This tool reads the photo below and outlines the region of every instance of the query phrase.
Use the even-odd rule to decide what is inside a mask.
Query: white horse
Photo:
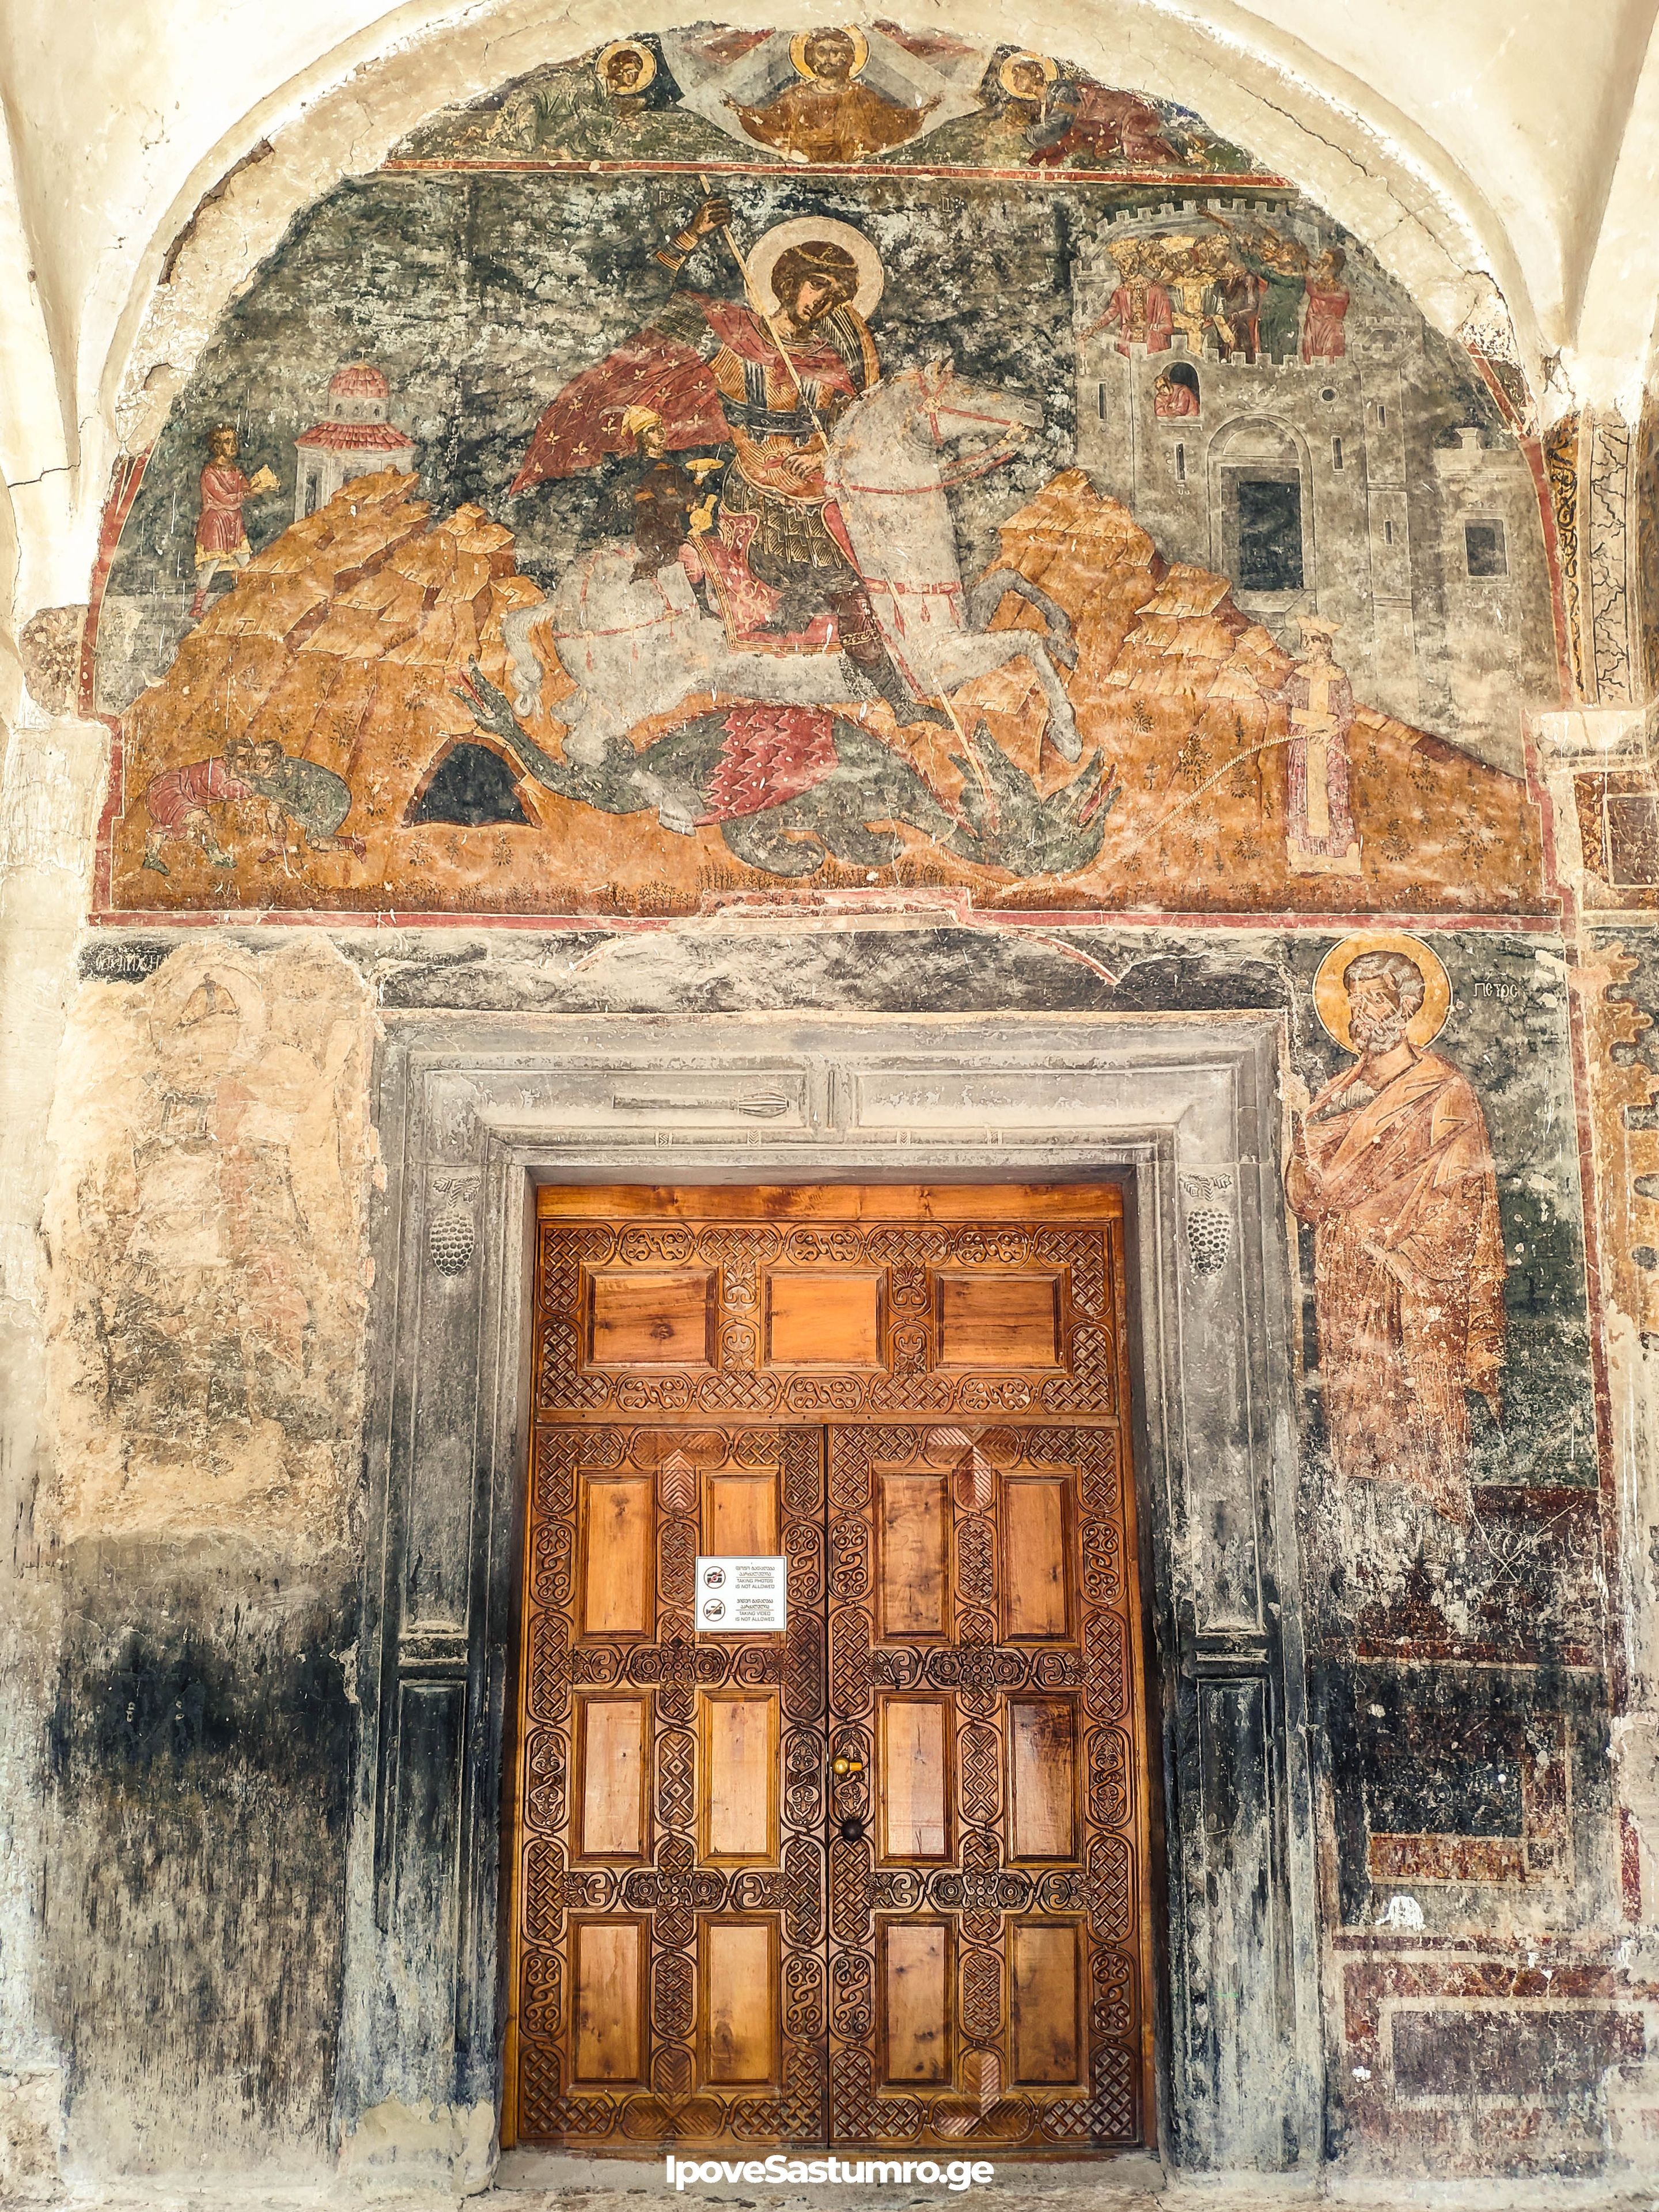
[[[1078,758],[1080,738],[1055,661],[1075,664],[1067,617],[1048,595],[1013,570],[1000,569],[964,588],[947,496],[949,446],[972,438],[981,444],[954,481],[997,465],[1042,418],[1036,404],[1012,392],[966,385],[943,362],[884,379],[851,406],[833,434],[826,472],[890,657],[919,699],[945,692],[1020,657],[1031,662],[1048,702],[1049,736],[1065,760]],[[502,619],[520,715],[535,713],[550,653],[579,690],[557,704],[567,759],[592,766],[607,758],[633,726],[700,692],[781,704],[832,705],[859,697],[862,688],[849,662],[838,652],[781,653],[731,647],[723,625],[703,614],[678,563],[635,581],[634,545],[611,542],[573,563],[549,600],[511,611]],[[982,627],[1009,590],[1041,609],[1051,635],[1019,629],[991,633]]]

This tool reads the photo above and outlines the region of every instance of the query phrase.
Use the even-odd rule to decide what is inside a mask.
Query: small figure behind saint
[[[208,433],[209,459],[199,477],[199,508],[195,539],[196,593],[190,610],[191,619],[198,621],[206,611],[210,587],[221,568],[240,570],[252,556],[241,512],[246,501],[276,489],[277,479],[269,467],[261,466],[252,478],[244,474],[238,462],[239,436],[234,426],[222,423]]]
[[[704,492],[699,481],[722,465],[718,460],[698,456],[687,464],[668,453],[663,416],[651,409],[630,405],[621,416],[621,431],[633,450],[607,459],[599,473],[599,524],[606,537],[631,538],[637,555],[631,580],[642,581],[676,561],[684,568],[703,611],[714,617],[702,563],[696,550],[695,539],[711,527],[715,495]]]
[[[632,538],[638,556],[634,575],[640,581],[676,558],[688,533],[690,514],[698,502],[697,487],[678,458],[669,456],[662,416],[651,409],[629,405],[621,415],[621,434],[629,450],[607,459],[599,473],[599,521],[605,536]]]

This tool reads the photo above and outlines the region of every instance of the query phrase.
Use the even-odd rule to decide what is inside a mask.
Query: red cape
[[[605,458],[632,450],[622,430],[622,416],[630,406],[646,407],[661,416],[669,450],[723,444],[730,440],[717,389],[705,362],[689,345],[648,327],[567,384],[544,411],[508,495],[514,496],[546,480],[571,477],[598,467]],[[746,359],[759,362],[777,359],[778,343],[752,309],[739,302],[694,295],[717,339]],[[795,357],[801,373],[847,378],[846,365],[826,343],[820,361],[801,353]]]

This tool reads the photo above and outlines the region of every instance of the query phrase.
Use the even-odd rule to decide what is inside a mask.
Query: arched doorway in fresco
[[[1218,566],[1231,578],[1239,605],[1277,625],[1310,599],[1315,574],[1312,489],[1304,443],[1291,428],[1264,418],[1248,418],[1226,423],[1213,437],[1207,456]]]

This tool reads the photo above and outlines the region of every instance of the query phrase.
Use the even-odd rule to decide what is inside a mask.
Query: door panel
[[[876,1545],[877,1612],[884,1640],[937,1638],[947,1633],[950,1587],[947,1566],[947,1503],[945,1477],[937,1472],[882,1470],[876,1480]]]
[[[1125,1379],[1120,1207],[1110,1190],[825,1189],[543,1192],[513,1860],[513,1975],[504,2139],[614,2149],[793,2144],[1066,2154],[1147,2141],[1151,2122],[1146,1761]],[[695,1634],[692,1573],[696,1553],[787,1558],[789,1625],[784,1637]]]
[[[884,1862],[943,1862],[951,1856],[951,1802],[954,1794],[951,1701],[947,1693],[921,1697],[879,1696],[877,1700],[876,1770],[881,1786],[874,1793],[878,1825],[877,1855]]]
[[[1008,1929],[1014,2087],[1046,2090],[1060,2087],[1079,2089],[1085,2086],[1085,2043],[1080,2017],[1083,1927],[1077,1923],[1014,1919]]]
[[[778,1479],[775,1472],[744,1469],[737,1472],[708,1475],[704,1480],[703,1553],[714,1556],[777,1555],[779,1534]]]
[[[1133,2137],[1142,2091],[1142,1842],[1122,1778],[1121,1726],[1139,1707],[1126,1638],[1127,1592],[1121,1572],[1083,1574],[1081,1559],[1127,1556],[1117,1432],[1081,1424],[1024,1428],[837,1426],[829,1431],[830,1753],[848,1769],[832,1792],[830,1854],[831,2141],[899,2146],[978,2142],[1041,2147]],[[953,1580],[942,1633],[892,1635],[892,1595],[880,1565],[895,1489],[941,1480]],[[917,1725],[925,1689],[951,1700],[958,1742],[951,1858],[893,1849],[896,1814],[912,1808],[943,1727],[928,1740]],[[929,2045],[929,2070],[910,2070],[921,2046],[895,2028],[913,1987],[954,1960],[938,2015],[944,2040]],[[1081,2011],[1086,1959],[1097,1996],[1091,2032]],[[1093,1759],[1102,1784],[1080,1790],[1079,1764]],[[869,2021],[872,1987],[878,2026],[872,2051]]]
[[[1080,1856],[1078,1776],[1078,1713],[1074,1696],[1011,1697],[1006,1704],[1010,1812],[1008,1837],[1010,1858],[1016,1863],[1075,1863]]]
[[[775,1917],[704,1917],[700,1924],[702,2082],[708,2087],[741,2086],[754,2088],[774,2083],[778,2073],[779,1924]]]
[[[619,1476],[606,1471],[583,1469],[580,1477],[580,1632],[584,1638],[648,1638],[652,1636],[654,1596],[652,1486],[648,1477],[630,1472]]]
[[[699,1790],[701,1857],[708,1864],[776,1864],[778,1858],[779,1704],[773,1692],[720,1690],[699,1692]]]
[[[527,1551],[517,1855],[517,2002],[513,2069],[519,2139],[640,2147],[666,2141],[817,2141],[824,2132],[823,2000],[823,1443],[817,1430],[632,1428],[605,1424],[537,1429]],[[775,1502],[790,1565],[787,1637],[693,1637],[693,1572],[701,1528],[720,1525],[720,1494],[760,1492]],[[635,1587],[641,1547],[653,1574],[647,1603]]]
[[[879,2024],[877,2048],[883,2087],[906,2088],[947,2084],[953,2072],[955,2045],[953,2011],[955,1988],[950,1924],[940,1919],[908,1920],[884,1918],[878,1923],[876,1944]]]
[[[580,1859],[635,1861],[648,1854],[648,1787],[652,1741],[648,1696],[578,1692],[574,1703],[577,1815],[572,1832],[572,1856]]]
[[[572,1923],[572,1947],[574,2079],[579,2083],[630,2084],[640,2081],[645,2039],[643,1980],[647,1933],[641,1922],[629,1918],[592,1920],[583,1917]]]

